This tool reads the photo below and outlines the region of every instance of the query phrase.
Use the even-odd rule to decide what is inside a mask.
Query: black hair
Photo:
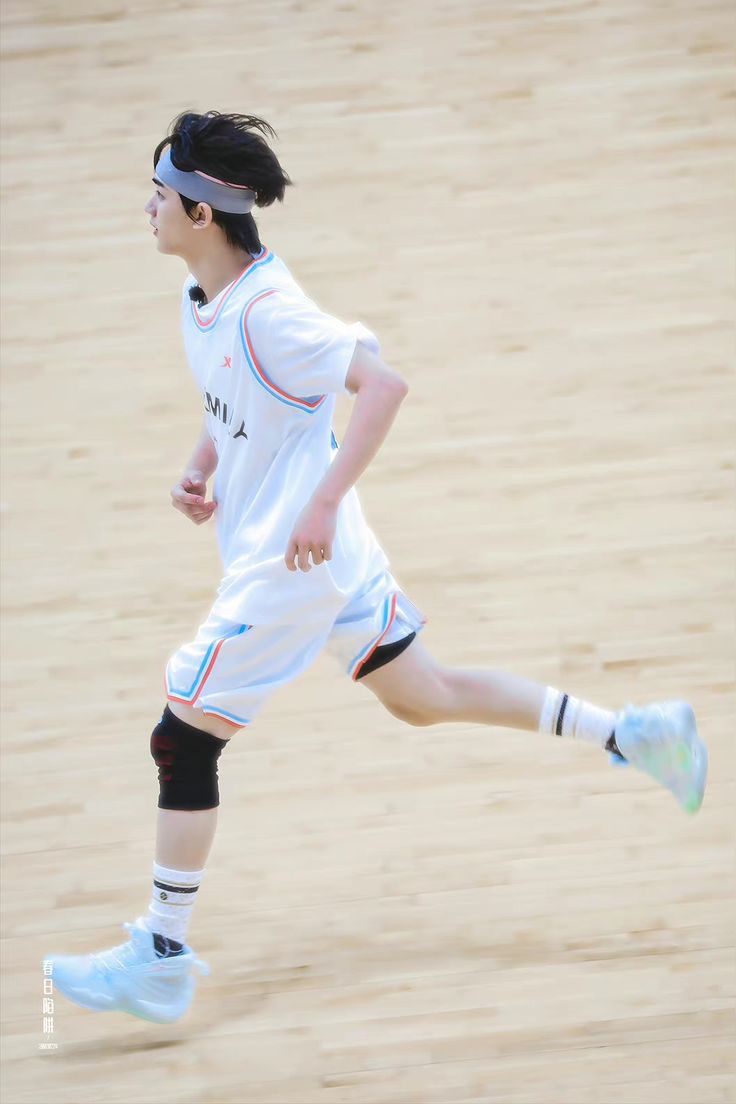
[[[184,171],[198,170],[225,181],[249,186],[256,192],[256,207],[265,207],[283,199],[286,187],[293,184],[267,143],[266,137],[277,138],[276,132],[266,121],[256,116],[222,113],[213,110],[200,114],[190,111],[179,114],[170,125],[168,135],[157,145],[154,155],[154,170],[163,148],[170,144],[172,164]],[[213,222],[221,227],[229,244],[252,253],[258,253],[262,248],[255,220],[251,214],[235,214],[213,210]],[[191,216],[198,203],[180,195],[186,213]]]

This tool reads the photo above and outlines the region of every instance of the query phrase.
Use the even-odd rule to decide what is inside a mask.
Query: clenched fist
[[[171,490],[172,505],[196,524],[200,525],[208,520],[213,514],[217,505],[215,501],[205,502],[206,488],[206,479],[203,472],[193,469],[185,472],[178,483]]]

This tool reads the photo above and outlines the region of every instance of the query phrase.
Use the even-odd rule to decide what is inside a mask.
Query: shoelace
[[[666,742],[666,738],[663,725],[655,726],[652,732],[652,725],[648,723],[649,717],[642,717],[638,708],[630,704],[623,709],[622,718],[631,728],[632,732],[637,738],[646,740],[648,744]],[[630,763],[624,758],[619,756],[609,748],[609,760],[612,765],[618,767],[627,767]],[[664,719],[659,710],[660,721]]]
[[[125,968],[127,961],[130,960],[133,949],[132,941],[128,940],[127,942],[116,946],[106,951],[93,954],[92,959],[95,965],[104,970],[110,971],[116,967]],[[133,923],[125,922],[122,927],[130,933],[134,927]]]
[[[682,739],[673,743],[671,735],[667,730],[667,716],[660,706],[653,713],[648,710],[644,716],[636,716],[637,709],[629,704],[624,711],[624,719],[631,725],[634,735],[655,753],[658,748],[666,747],[669,753],[668,762],[659,764],[660,771],[668,767],[668,777],[672,778],[672,770],[677,775],[690,761],[690,752]],[[686,763],[681,762],[684,756]]]
[[[135,960],[134,943],[130,940],[106,951],[93,954],[91,960],[102,970],[108,972],[116,968],[125,968],[131,959]],[[210,971],[208,964],[197,958],[192,958],[191,965],[203,976],[209,975]],[[122,926],[128,932],[132,932],[136,924],[126,921]],[[166,961],[164,958],[159,961]]]

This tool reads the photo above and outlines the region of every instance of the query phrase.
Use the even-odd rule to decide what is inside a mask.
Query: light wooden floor
[[[733,16],[728,0],[574,0],[353,2],[5,0],[2,85],[4,232],[4,1103],[239,1104],[706,1104],[733,1099],[733,539],[732,220]],[[612,707],[681,695],[693,701],[712,755],[711,780],[702,813],[689,820],[666,794],[585,748],[479,726],[404,728],[326,660],[282,695],[223,759],[221,824],[191,939],[212,968],[187,1019],[169,1029],[56,1004],[54,1052],[42,1052],[41,955],[101,949],[126,938],[118,925],[146,910],[157,786],[147,740],[161,710],[163,661],[206,612],[218,577],[212,530],[196,530],[169,508],[168,491],[196,436],[200,404],[183,362],[177,322],[182,262],[158,256],[144,216],[153,147],[182,108],[255,111],[280,131],[279,155],[299,186],[259,219],[263,238],[325,309],[378,331],[386,360],[408,377],[412,390],[390,439],[360,486],[365,509],[408,593],[430,616],[424,639],[448,663],[506,667]]]

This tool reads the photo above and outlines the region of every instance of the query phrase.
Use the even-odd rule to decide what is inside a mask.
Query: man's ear
[[[193,220],[194,225],[200,228],[204,228],[209,225],[213,221],[212,209],[209,204],[203,203],[199,203],[193,214],[194,216]]]

